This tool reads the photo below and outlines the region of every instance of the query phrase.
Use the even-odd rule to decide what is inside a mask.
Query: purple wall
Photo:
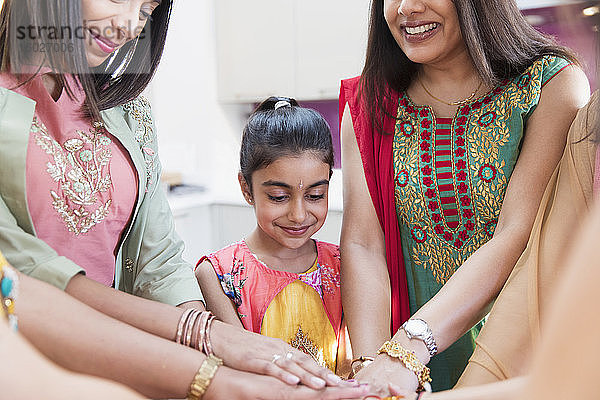
[[[339,131],[339,109],[338,100],[326,100],[322,101],[303,101],[299,102],[301,106],[315,109],[321,113],[328,123],[331,129],[335,160],[335,168],[341,168],[340,138]]]
[[[592,90],[597,89],[597,42],[594,21],[596,17],[586,17],[583,13],[583,9],[590,6],[595,3],[583,3],[578,5],[572,5],[526,10],[523,12],[535,28],[544,33],[554,36],[559,42],[575,51],[582,63],[591,84]]]

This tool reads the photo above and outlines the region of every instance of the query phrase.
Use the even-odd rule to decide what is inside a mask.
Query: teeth
[[[405,29],[408,34],[412,35],[421,34],[428,31],[435,29],[437,27],[437,23],[434,23],[430,24],[422,25],[415,27],[406,27]]]

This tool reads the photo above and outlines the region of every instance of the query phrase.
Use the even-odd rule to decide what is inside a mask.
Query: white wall
[[[186,181],[202,184],[210,188],[213,194],[223,200],[241,201],[236,179],[238,167],[239,138],[243,122],[249,110],[249,106],[222,106],[217,102],[216,71],[216,47],[214,20],[214,5],[216,0],[175,0],[172,21],[163,60],[151,87],[150,95],[158,130],[161,161],[165,171],[182,172]]]

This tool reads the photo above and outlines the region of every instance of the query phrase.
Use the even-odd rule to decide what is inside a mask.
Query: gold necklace
[[[477,88],[471,94],[471,95],[464,99],[459,101],[453,102],[448,102],[441,99],[431,93],[426,87],[423,82],[422,78],[419,78],[419,82],[422,87],[427,94],[434,99],[440,102],[449,106],[460,106],[465,104],[469,102],[474,98],[476,94],[480,89],[482,87],[483,81],[481,80]]]

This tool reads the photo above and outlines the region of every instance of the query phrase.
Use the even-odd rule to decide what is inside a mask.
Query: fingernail
[[[311,381],[314,386],[322,387],[326,385],[326,382],[322,379],[317,377],[313,377],[312,376]]]
[[[285,379],[288,384],[292,385],[296,385],[300,382],[300,378],[296,376],[292,375],[287,375]]]
[[[329,373],[327,376],[327,378],[331,381],[336,382],[334,383],[338,384],[342,383],[342,379],[338,376],[332,373]]]

